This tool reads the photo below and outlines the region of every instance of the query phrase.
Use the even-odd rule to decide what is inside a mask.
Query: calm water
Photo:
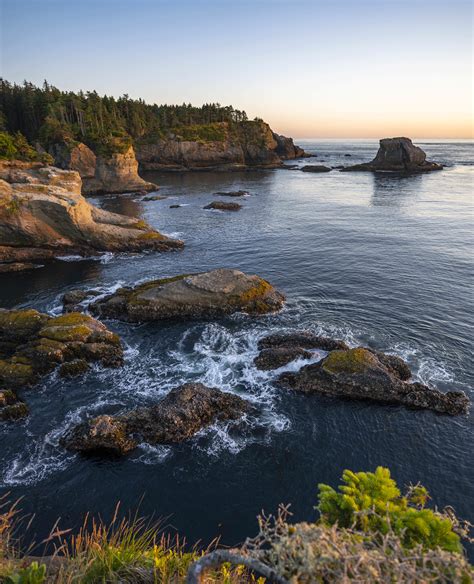
[[[474,521],[473,416],[452,418],[421,411],[286,393],[271,386],[274,374],[258,372],[252,365],[258,338],[272,331],[302,327],[398,354],[409,362],[417,378],[445,389],[463,389],[474,399],[472,358],[473,206],[474,151],[471,143],[441,143],[418,141],[432,159],[448,164],[444,172],[408,177],[336,172],[316,175],[287,170],[240,173],[151,174],[147,177],[161,185],[165,201],[145,202],[127,195],[93,199],[102,207],[146,219],[163,232],[183,238],[188,246],[180,253],[112,257],[105,255],[98,261],[62,261],[31,273],[0,275],[0,306],[30,306],[56,313],[62,293],[76,287],[100,287],[104,292],[146,279],[225,266],[239,268],[265,277],[288,295],[287,307],[278,315],[252,318],[241,315],[215,322],[170,325],[152,324],[136,326],[110,321],[108,325],[120,334],[127,348],[125,367],[120,370],[95,369],[81,380],[63,381],[53,374],[37,388],[24,393],[33,415],[23,423],[0,427],[0,494],[10,490],[12,499],[23,496],[22,508],[36,513],[35,529],[40,538],[60,515],[62,527],[77,527],[86,511],[108,516],[119,499],[125,509],[140,507],[142,513],[164,518],[191,541],[221,536],[224,543],[235,544],[256,530],[255,516],[263,509],[273,512],[280,502],[291,503],[296,519],[314,519],[316,484],[322,481],[336,485],[343,469],[372,470],[378,465],[389,465],[400,484],[424,482],[437,505],[453,504],[459,515]],[[219,425],[205,431],[189,443],[171,447],[144,447],[121,461],[85,460],[62,451],[57,440],[64,428],[89,414],[118,411],[156,401],[172,387],[190,379],[238,393],[260,406],[257,419],[243,425]],[[324,142],[300,142],[319,156],[310,162],[337,165],[372,159],[376,151],[376,141]],[[249,189],[239,214],[203,210],[216,190]],[[168,209],[177,202],[182,208]]]

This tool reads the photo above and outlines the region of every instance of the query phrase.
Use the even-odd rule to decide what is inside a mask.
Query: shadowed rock
[[[215,201],[205,206],[204,209],[208,209],[228,211],[239,211],[242,207],[243,206],[238,203],[226,202],[219,201]]]
[[[234,197],[241,197],[245,196],[249,194],[249,192],[244,190],[237,190],[239,191],[220,192],[216,192],[215,195],[221,196]]]
[[[329,167],[322,165],[306,165],[302,167],[301,166],[301,171],[305,172],[316,173],[323,173],[330,172],[332,169]]]
[[[254,363],[258,370],[272,370],[283,366],[299,358],[308,359],[312,357],[312,353],[299,347],[288,348],[286,347],[280,347],[278,348],[271,348],[263,349],[254,360]]]
[[[92,304],[90,308],[95,314],[137,322],[168,319],[185,319],[217,317],[239,311],[255,314],[270,312],[280,309],[284,303],[285,297],[266,281],[255,275],[248,275],[237,270],[227,269],[218,269],[208,272],[191,275],[183,275],[147,282],[134,288],[123,288],[111,295]]]
[[[27,416],[29,412],[28,406],[22,401],[18,397],[12,390],[0,390],[0,421],[13,421],[21,419]]]
[[[331,351],[326,358],[317,363],[306,366],[296,373],[284,373],[277,379],[280,385],[306,394],[317,393],[332,396],[356,399],[365,399],[388,403],[400,404],[410,407],[428,409],[441,413],[453,415],[466,414],[469,408],[469,400],[463,392],[453,392],[443,393],[420,383],[407,383],[405,370],[389,356],[360,347],[356,349]]]
[[[99,295],[99,292],[95,290],[71,290],[63,295],[62,299],[63,307],[63,312],[73,312],[77,311],[82,302],[83,302],[89,298]]]
[[[122,455],[136,447],[141,442],[152,444],[170,444],[182,442],[190,438],[200,430],[218,421],[235,420],[241,417],[244,413],[252,411],[252,407],[244,400],[233,394],[220,391],[214,388],[209,388],[199,383],[189,383],[172,390],[166,397],[153,406],[140,408],[115,417],[106,415],[97,417],[80,424],[66,433],[60,441],[69,450],[85,453],[101,452]]]
[[[290,348],[318,349],[328,351],[339,349],[349,349],[348,345],[343,341],[317,335],[308,331],[300,331],[288,333],[278,333],[266,336],[258,341],[258,349],[275,348],[281,347]]]
[[[442,165],[433,162],[427,161],[425,152],[420,148],[413,145],[411,139],[404,137],[399,137],[395,138],[380,139],[380,146],[377,154],[374,160],[368,163],[359,164],[341,169],[343,171],[385,171],[408,172],[423,172],[443,169]]]

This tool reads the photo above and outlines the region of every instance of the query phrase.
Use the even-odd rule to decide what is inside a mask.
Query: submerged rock
[[[164,200],[168,198],[167,196],[155,195],[150,195],[152,196],[147,196],[143,197],[142,201],[148,202],[151,201],[159,201]]]
[[[150,250],[167,251],[182,248],[184,242],[171,239],[157,232],[144,222],[131,217],[108,212],[91,205],[81,194],[81,181],[79,173],[33,163],[14,161],[0,161],[0,262],[3,271],[18,269],[18,264],[41,262],[66,254],[76,254],[84,256],[95,255],[105,251],[117,252]]]
[[[433,162],[427,161],[425,152],[420,148],[413,145],[411,139],[404,137],[399,137],[395,138],[386,138],[380,140],[380,146],[375,159],[368,163],[359,164],[341,169],[343,171],[385,171],[408,172],[423,172],[437,170],[441,170],[443,165]]]
[[[243,205],[236,203],[217,201],[215,201],[205,206],[204,209],[224,210],[227,211],[237,211],[241,209]]]
[[[253,409],[247,402],[234,394],[223,392],[214,388],[209,388],[199,383],[189,383],[171,390],[169,394],[155,405],[150,407],[143,407],[115,417],[103,415],[84,422],[66,433],[60,441],[67,449],[84,453],[92,453],[101,452],[122,455],[133,449],[141,442],[152,444],[170,444],[182,442],[190,438],[203,428],[218,421],[235,420]]]
[[[322,165],[306,165],[302,167],[301,166],[301,171],[306,172],[317,173],[321,173],[330,172],[332,169],[329,167]]]
[[[241,197],[249,195],[249,192],[244,190],[236,190],[238,191],[221,192],[223,191],[217,192],[214,194],[220,196],[235,197]]]
[[[134,322],[169,319],[184,319],[218,317],[240,311],[252,314],[258,314],[275,311],[282,307],[285,299],[270,283],[255,275],[248,275],[238,270],[226,269],[218,269],[208,272],[191,275],[183,275],[147,282],[134,288],[124,288],[105,298],[91,304],[90,309],[96,314],[106,317],[113,317]]]
[[[410,383],[406,382],[408,365],[401,367],[400,359],[377,352],[365,348],[359,347],[353,349],[332,351],[318,363],[307,365],[296,373],[284,373],[277,379],[280,385],[306,394],[317,393],[326,395],[356,399],[367,399],[386,403],[401,404],[405,406],[432,410],[441,413],[456,415],[468,413],[469,400],[463,392],[452,392],[444,393],[420,383]]]
[[[42,376],[54,370],[57,366],[70,361],[76,362],[77,370],[77,360],[98,361],[103,365],[113,367],[121,365],[123,361],[123,350],[119,337],[110,331],[101,323],[90,316],[79,313],[71,313],[57,317],[51,317],[32,309],[22,310],[0,310],[0,385],[16,388],[32,385],[38,382]]]

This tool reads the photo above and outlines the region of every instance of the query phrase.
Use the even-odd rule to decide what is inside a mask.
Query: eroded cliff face
[[[148,249],[163,251],[182,247],[182,242],[165,237],[142,221],[102,210],[87,202],[81,193],[82,182],[79,173],[33,163],[10,161],[0,163],[0,264],[15,270],[15,263],[40,261],[69,253],[89,255],[105,251],[137,251]]]
[[[304,156],[304,150],[294,146],[292,139],[274,134],[269,125],[264,122],[255,122],[225,123],[220,124],[222,139],[216,140],[186,140],[177,135],[171,134],[166,138],[158,140],[153,143],[141,143],[136,145],[136,154],[141,170],[174,170],[178,171],[187,170],[238,170],[250,167],[269,168],[275,168],[281,165],[283,159]]]
[[[115,153],[108,157],[101,155],[96,155],[86,144],[80,143],[71,147],[65,144],[57,144],[50,150],[59,168],[78,171],[82,179],[82,194],[99,194],[157,190],[157,185],[146,181],[138,175],[138,163],[132,145],[124,153]]]

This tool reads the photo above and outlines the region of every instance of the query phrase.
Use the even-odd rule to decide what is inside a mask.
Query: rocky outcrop
[[[368,163],[359,164],[341,169],[343,171],[384,171],[407,172],[411,173],[441,170],[443,165],[433,162],[427,161],[425,152],[420,148],[413,145],[411,139],[404,137],[399,137],[395,138],[380,139],[380,146],[377,154],[374,160]]]
[[[172,390],[166,397],[153,406],[140,408],[118,416],[103,415],[84,422],[68,431],[60,442],[69,450],[84,453],[97,453],[123,455],[137,447],[139,443],[145,442],[151,444],[173,444],[182,442],[190,438],[203,428],[218,421],[235,420],[252,409],[248,403],[236,395],[209,388],[199,383],[189,383]]]
[[[313,354],[309,351],[299,347],[278,347],[276,348],[270,348],[262,349],[259,354],[254,360],[254,365],[258,368],[256,369],[267,371],[279,368],[297,359],[310,359]]]
[[[165,170],[174,171],[197,170],[239,170],[249,168],[275,168],[281,166],[283,159],[303,156],[304,152],[293,144],[291,139],[274,134],[269,125],[262,121],[249,121],[231,124],[224,122],[217,124],[212,124],[213,128],[218,135],[218,139],[198,138],[190,140],[175,134],[170,134],[165,138],[159,139],[152,143],[136,143],[136,154],[141,170]]]
[[[98,362],[107,367],[117,367],[123,363],[123,350],[119,337],[110,331],[101,323],[90,316],[79,313],[71,313],[57,317],[51,317],[33,309],[11,310],[0,309],[0,387],[17,388],[34,385],[45,375],[64,363],[77,361]]]
[[[82,180],[82,194],[90,194],[120,193],[138,191],[152,191],[158,189],[157,185],[143,180],[138,173],[138,164],[133,147],[129,146],[122,152],[117,152],[106,156],[101,154],[97,155],[87,146],[82,143],[58,143],[51,148],[50,152],[55,160],[55,163],[59,168],[78,171]]]
[[[273,133],[273,137],[277,143],[276,152],[282,160],[289,160],[309,156],[303,149],[295,145],[292,138],[287,137]]]
[[[238,203],[218,201],[214,201],[204,207],[204,209],[212,210],[233,211],[239,211],[243,206]]]
[[[432,410],[441,413],[453,415],[466,414],[469,408],[469,398],[462,392],[449,392],[445,393],[417,382],[409,383],[409,369],[402,359],[365,348],[359,347],[354,349],[330,351],[326,357],[317,363],[306,365],[296,373],[284,373],[277,378],[279,384],[290,389],[307,394],[316,393],[325,395],[355,399],[371,400],[383,403],[400,404],[409,407]]]
[[[90,305],[90,309],[96,314],[106,317],[112,317],[135,322],[171,319],[185,319],[218,317],[240,311],[252,314],[260,314],[281,309],[285,298],[270,283],[255,275],[248,275],[238,270],[226,269],[218,269],[208,272],[191,275],[182,275],[148,282],[133,288],[122,288],[115,293]]]
[[[81,195],[81,178],[76,171],[66,171],[36,163],[28,163],[16,161],[0,161],[0,264],[7,269],[9,264],[16,270],[15,263],[28,263],[42,261],[66,254],[94,255],[104,251],[137,251],[148,250],[166,251],[183,247],[183,242],[164,237],[145,223],[134,218],[107,212],[92,205]]]

